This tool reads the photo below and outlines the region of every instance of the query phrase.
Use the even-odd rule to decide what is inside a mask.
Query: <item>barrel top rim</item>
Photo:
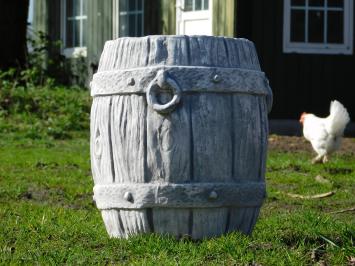
[[[235,37],[221,36],[201,35],[145,35],[147,36],[135,37],[121,37],[114,39],[105,41],[108,42],[112,42],[120,40],[128,40],[126,39],[135,40],[154,39],[172,39],[191,38],[197,38],[216,39],[221,39],[238,41],[254,43],[252,41],[246,38],[240,37]]]
[[[239,67],[249,69],[260,70],[260,66],[255,45],[252,41],[244,38],[238,38],[222,36],[194,35],[148,35],[140,37],[122,37],[112,40],[106,41],[99,63],[98,73],[105,70],[122,69],[127,69],[139,67],[147,67],[159,65],[179,65],[219,67]]]

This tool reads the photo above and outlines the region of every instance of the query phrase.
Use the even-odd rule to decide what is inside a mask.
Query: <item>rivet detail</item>
[[[214,191],[211,191],[209,195],[209,199],[212,200],[214,200],[218,198],[218,194]]]
[[[217,83],[221,81],[221,79],[220,75],[216,74],[215,74],[212,79],[213,82]]]
[[[131,86],[135,85],[135,81],[134,78],[128,78],[127,81],[127,85]]]
[[[124,199],[130,202],[133,202],[133,197],[132,193],[131,193],[127,191],[127,192],[124,193]]]

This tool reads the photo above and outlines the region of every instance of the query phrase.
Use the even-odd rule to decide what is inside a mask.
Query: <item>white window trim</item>
[[[68,58],[72,58],[87,57],[87,48],[85,47],[75,47],[71,48],[65,48],[62,50],[62,54],[66,57]]]
[[[66,0],[61,0],[61,39],[63,43],[62,44],[62,53],[66,58],[70,58],[87,57],[87,48],[86,46],[78,47],[65,47],[66,41],[66,25],[67,21],[66,10]],[[82,16],[76,16],[68,18],[68,19],[75,20],[80,19],[80,22],[83,23],[83,19],[87,19],[86,15]],[[81,32],[81,35],[80,37],[82,40],[83,36],[83,32]],[[81,24],[81,28],[83,27]]]
[[[119,1],[121,0],[113,0],[112,17],[112,33],[113,39],[119,38],[119,31],[120,27],[119,22]]]
[[[291,28],[290,19],[291,5],[290,0],[284,0],[284,12],[283,35],[283,53],[293,53],[316,54],[344,54],[349,55],[353,54],[353,0],[344,0],[344,12],[343,16],[344,20],[344,44],[315,43],[299,42],[290,42],[290,34]],[[314,9],[319,10],[323,8],[316,8],[308,7],[308,11]],[[328,6],[327,10],[336,9],[338,8],[329,8]]]
[[[209,24],[211,35],[213,35],[213,26],[212,28],[213,22],[212,10],[213,8],[212,4],[212,0],[209,0],[209,9],[207,10],[191,11],[184,11],[185,0],[176,0],[176,34],[178,34],[181,32],[185,32],[184,26],[184,22],[187,21],[207,19],[211,20]]]

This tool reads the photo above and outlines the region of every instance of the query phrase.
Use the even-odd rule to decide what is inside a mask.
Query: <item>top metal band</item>
[[[94,74],[91,84],[91,96],[98,96],[120,94],[142,94],[146,93],[147,87],[157,74],[161,70],[168,73],[181,87],[182,93],[187,92],[204,92],[227,93],[242,93],[271,96],[272,94],[267,79],[264,72],[259,71],[235,68],[207,67],[183,66],[159,66],[155,67],[149,67],[133,69],[108,71],[104,71]]]

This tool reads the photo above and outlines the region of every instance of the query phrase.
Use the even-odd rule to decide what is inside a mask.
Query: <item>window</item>
[[[177,34],[185,35],[212,35],[212,0],[176,0],[176,30]]]
[[[75,57],[81,55],[86,57],[86,39],[87,9],[87,0],[62,0],[62,39],[64,47],[64,54],[68,57]]]
[[[353,0],[284,0],[284,23],[283,46],[285,53],[295,52],[302,53],[333,54],[352,54],[353,46]]]
[[[209,8],[209,0],[185,0],[184,7],[184,11],[186,12],[193,11],[208,10]]]
[[[114,31],[113,34],[114,38],[127,36],[132,37],[138,37],[144,35],[144,0],[115,0],[113,3],[113,18],[114,23],[113,27]]]

